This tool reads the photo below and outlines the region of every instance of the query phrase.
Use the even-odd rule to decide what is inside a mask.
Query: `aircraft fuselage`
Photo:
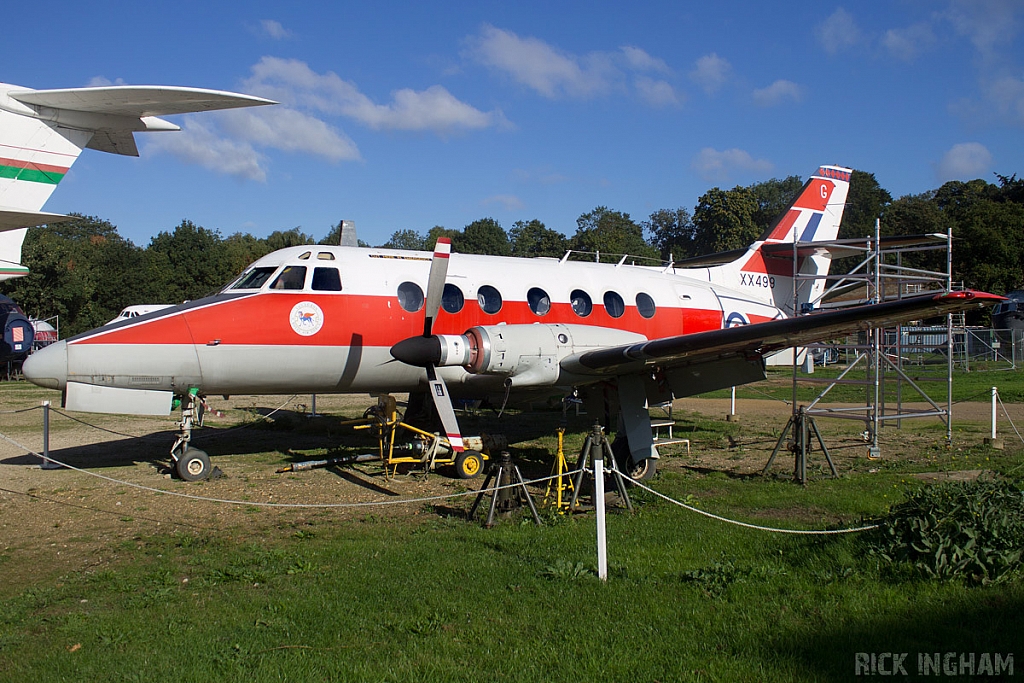
[[[394,361],[389,349],[400,340],[423,334],[423,304],[431,253],[312,245],[283,249],[261,258],[218,294],[80,334],[38,352],[25,364],[26,375],[35,383],[63,390],[69,381],[92,386],[212,394],[351,393],[416,390],[426,384],[425,370]],[[725,324],[760,322],[785,316],[780,309],[753,299],[748,294],[660,268],[631,265],[453,254],[442,305],[434,325],[434,334],[460,334],[474,326],[564,324],[567,356],[576,347],[591,347],[719,329]],[[472,375],[459,367],[438,368],[455,395],[471,395],[501,387],[502,377]],[[553,384],[570,386],[580,379],[566,375]],[[531,354],[529,347],[514,353]]]

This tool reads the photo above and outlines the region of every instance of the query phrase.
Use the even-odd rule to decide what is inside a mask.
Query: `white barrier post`
[[[997,405],[999,401],[997,387],[992,387],[991,394],[991,424],[990,437],[983,441],[994,449],[1001,450],[1004,448],[1003,440],[997,436]]]
[[[596,442],[591,445],[591,450],[594,472],[594,489],[597,532],[598,575],[600,580],[607,581],[607,558],[605,514],[604,470],[603,461],[603,443]]]
[[[997,391],[997,387],[992,387],[991,394],[991,439],[995,439],[997,435],[997,402],[998,396]]]

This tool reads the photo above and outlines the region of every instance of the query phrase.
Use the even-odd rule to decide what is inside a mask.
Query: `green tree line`
[[[30,275],[0,284],[0,290],[18,301],[29,314],[42,319],[59,315],[62,335],[74,334],[106,323],[127,305],[143,303],[178,303],[212,293],[238,275],[251,261],[280,248],[305,244],[338,244],[341,221],[320,241],[298,228],[276,231],[262,239],[243,232],[227,236],[185,220],[172,230],[158,233],[144,249],[121,236],[113,224],[100,218],[77,215],[70,221],[28,230],[23,249],[23,262],[31,271]],[[481,218],[458,230],[436,225],[423,233],[409,228],[397,231],[379,248],[431,250],[438,237],[450,237],[455,252],[527,257],[561,257],[569,250],[579,251],[578,258],[617,261],[624,253],[640,259],[669,261],[745,247],[765,233],[803,186],[802,178],[791,176],[728,189],[712,188],[700,197],[692,211],[684,207],[656,210],[645,220],[636,221],[628,214],[601,205],[577,218],[575,233],[568,235],[537,220],[517,221],[507,230],[494,218]],[[1024,179],[997,175],[995,184],[981,180],[948,182],[939,189],[894,200],[869,172],[854,171],[839,237],[873,236],[875,219],[881,219],[882,235],[945,234],[951,227],[954,238],[953,263],[954,279],[970,287],[1000,294],[1024,286]],[[911,253],[904,265],[945,271],[944,252]],[[844,264],[836,264],[832,272],[840,272]]]

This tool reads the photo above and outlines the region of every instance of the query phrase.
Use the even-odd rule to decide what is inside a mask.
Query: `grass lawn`
[[[595,578],[595,521],[592,514],[566,516],[545,512],[543,527],[514,517],[488,530],[461,517],[471,499],[396,516],[383,509],[341,519],[331,510],[278,518],[253,510],[253,525],[145,531],[116,542],[114,562],[51,580],[0,585],[0,681],[777,681],[853,681],[858,653],[906,653],[907,679],[916,680],[918,657],[937,653],[1012,654],[1024,668],[1024,635],[1019,626],[1024,603],[1024,584],[1018,579],[981,587],[896,576],[866,552],[858,536],[801,537],[754,531],[712,520],[636,491],[634,515],[617,509],[608,518],[610,578],[606,584]],[[763,525],[811,529],[854,526],[885,511],[921,483],[912,474],[983,467],[1016,478],[1024,469],[1024,451],[1012,444],[998,456],[984,445],[958,451],[930,450],[894,457],[801,487],[779,477],[739,476],[723,470],[680,466],[666,469],[652,482],[657,491],[717,514]],[[708,419],[694,432],[708,443],[753,427]],[[33,569],[15,565],[17,554],[0,550],[0,572],[25,577]],[[578,449],[584,434],[573,433],[565,450]],[[551,451],[551,437],[533,449]]]
[[[636,513],[609,516],[610,580],[602,584],[594,575],[594,517],[548,515],[542,528],[512,520],[489,529],[428,510],[411,522],[374,514],[336,526],[328,513],[255,536],[209,532],[158,534],[124,541],[117,567],[65,577],[57,584],[16,590],[7,585],[0,613],[0,680],[480,681],[852,680],[856,653],[907,652],[915,667],[918,652],[1024,653],[1019,617],[1024,605],[1024,587],[1018,581],[979,588],[889,577],[852,537],[804,538],[753,531],[710,520],[641,494]],[[827,519],[856,525],[864,515],[880,514],[906,484],[906,472],[890,471],[816,483],[806,489],[771,479],[669,474],[656,481],[657,490],[728,516],[794,528],[820,527]]]

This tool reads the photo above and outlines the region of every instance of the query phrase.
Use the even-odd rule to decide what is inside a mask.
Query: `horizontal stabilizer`
[[[0,208],[0,232],[70,220],[74,217],[60,214],[45,212],[22,211]]]
[[[810,255],[826,253],[833,258],[842,258],[851,256],[864,255],[873,249],[874,238],[848,238],[822,244],[805,242],[798,243],[795,248],[792,243],[766,243],[761,248],[763,255],[773,258],[793,258],[794,252],[798,259]],[[938,233],[932,234],[880,237],[879,248],[883,251],[897,249],[906,249],[914,247],[936,247],[946,243],[948,236]]]
[[[10,97],[25,104],[67,110],[138,118],[199,112],[271,104],[276,102],[264,98],[223,91],[185,87],[163,86],[103,86],[93,87],[41,90],[12,90],[7,93]]]

